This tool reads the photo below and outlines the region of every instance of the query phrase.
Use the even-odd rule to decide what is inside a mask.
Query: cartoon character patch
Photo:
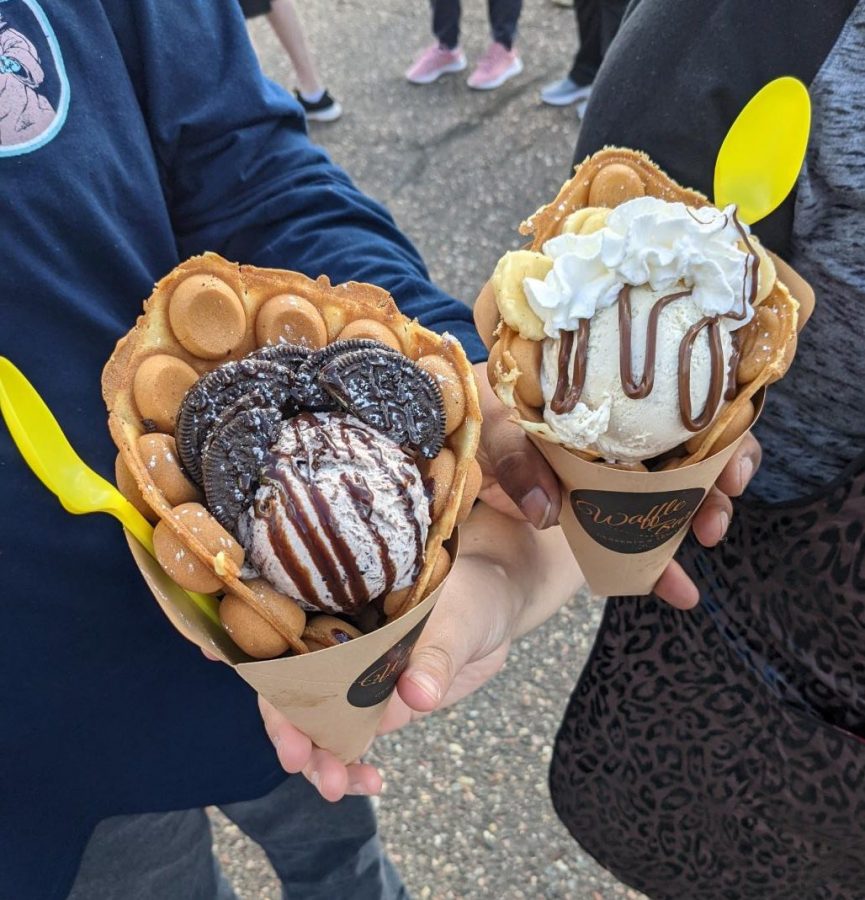
[[[31,152],[51,140],[61,128],[65,119],[69,101],[69,87],[57,40],[44,12],[35,0],[0,0],[0,157]]]

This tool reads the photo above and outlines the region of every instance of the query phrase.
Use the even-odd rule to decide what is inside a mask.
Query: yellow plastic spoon
[[[714,175],[714,200],[717,207],[722,208],[730,204],[737,204],[739,219],[749,225],[766,217],[781,204],[793,188],[800,172],[807,148],[811,115],[810,99],[805,85],[794,77],[785,76],[769,82],[749,101],[734,121],[723,142],[716,160]]]
[[[70,444],[49,408],[23,374],[6,357],[0,357],[0,411],[22,456],[36,476],[58,498],[65,509],[74,514],[104,512],[114,516],[149,553],[153,556],[153,527],[116,487],[86,465]],[[219,624],[218,603],[212,596],[186,591],[190,598],[215,624]]]

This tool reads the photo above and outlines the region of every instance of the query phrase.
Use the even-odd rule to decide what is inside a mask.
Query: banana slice
[[[492,276],[491,281],[500,313],[505,323],[522,337],[529,340],[539,341],[544,339],[545,335],[542,321],[530,308],[523,287],[523,281],[527,277],[543,280],[552,268],[553,260],[539,252],[520,250],[507,253],[500,259]]]

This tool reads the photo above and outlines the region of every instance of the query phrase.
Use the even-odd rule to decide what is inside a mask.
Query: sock
[[[316,92],[308,93],[303,91],[299,91],[301,97],[308,103],[314,104],[320,101],[324,97],[325,89],[323,88]]]

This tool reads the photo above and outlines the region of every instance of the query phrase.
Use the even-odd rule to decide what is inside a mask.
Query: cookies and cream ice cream
[[[585,207],[564,220],[561,233],[546,240],[538,251],[518,251],[502,259],[492,280],[499,297],[504,297],[504,316],[516,306],[515,294],[525,297],[519,335],[543,343],[540,383],[544,401],[543,419],[555,437],[566,446],[616,462],[642,461],[663,454],[709,426],[727,399],[736,394],[737,331],[753,319],[755,305],[761,298],[761,258],[746,226],[739,222],[734,209],[695,208],[645,195],[625,202],[613,209]],[[775,276],[764,279],[769,289]]]
[[[276,588],[308,609],[353,613],[375,598],[411,585],[420,571],[430,520],[429,503],[418,467],[411,455],[393,441],[355,417],[339,413],[304,413],[283,422],[276,440],[264,460],[255,500],[242,516],[238,528],[240,541],[247,552],[247,563]]]

